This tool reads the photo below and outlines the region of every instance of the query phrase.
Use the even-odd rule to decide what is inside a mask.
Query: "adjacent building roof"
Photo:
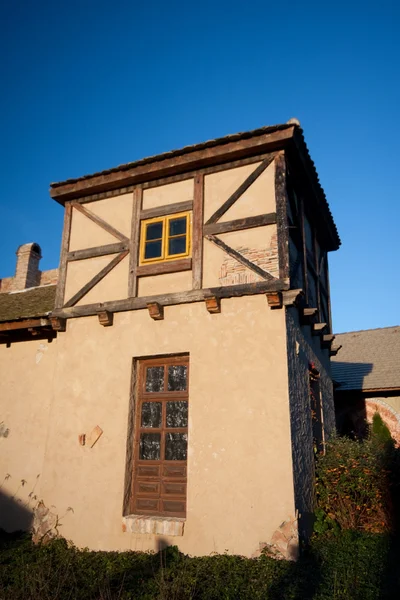
[[[44,317],[54,309],[56,285],[49,285],[32,288],[17,292],[4,293],[0,294],[0,322],[13,321],[30,318],[39,317]]]
[[[347,390],[379,390],[400,388],[400,326],[367,330],[336,334],[335,345],[343,345],[338,354],[332,358],[332,375],[335,382],[339,384],[338,391]]]

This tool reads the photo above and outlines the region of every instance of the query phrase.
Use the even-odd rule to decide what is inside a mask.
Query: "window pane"
[[[171,255],[183,254],[186,253],[186,235],[181,237],[169,239],[168,244],[168,254]]]
[[[148,367],[146,373],[146,392],[159,392],[164,390],[164,366],[156,366],[154,367]]]
[[[171,365],[168,369],[168,391],[183,391],[187,389],[187,365]]]
[[[166,433],[165,460],[186,460],[187,456],[187,433]]]
[[[160,241],[150,242],[146,242],[145,246],[145,250],[144,257],[146,259],[156,258],[160,258],[162,255],[162,244],[161,239]]]
[[[179,427],[187,427],[188,423],[188,405],[187,401],[179,401],[175,402],[169,401],[166,408],[166,425],[168,428]]]
[[[141,433],[140,437],[139,460],[160,460],[161,433]]]
[[[161,402],[145,402],[142,404],[141,421],[141,426],[148,428],[160,428],[162,423],[162,406]]]
[[[153,240],[162,238],[163,224],[162,220],[159,222],[151,223],[146,226],[146,240]]]
[[[184,234],[186,233],[187,222],[187,218],[185,217],[181,217],[176,219],[171,219],[169,222],[169,236]]]

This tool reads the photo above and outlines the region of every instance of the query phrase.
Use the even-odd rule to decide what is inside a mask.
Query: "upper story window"
[[[142,221],[141,225],[140,248],[140,264],[144,264],[163,261],[173,260],[190,256],[191,250],[190,212],[176,214],[154,218]]]

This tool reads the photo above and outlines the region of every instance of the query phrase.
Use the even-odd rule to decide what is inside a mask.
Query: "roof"
[[[53,310],[55,301],[56,285],[50,285],[46,286],[41,286],[17,292],[4,293],[0,294],[0,322],[12,321],[29,318],[45,316]]]
[[[241,142],[247,147],[241,151],[248,155],[265,151],[265,147],[276,150],[290,146],[301,159],[315,192],[317,200],[317,209],[322,213],[330,238],[328,250],[336,250],[340,245],[340,239],[323,189],[320,183],[317,172],[304,139],[303,132],[297,120],[293,119],[286,123],[263,127],[250,131],[233,134],[142,159],[88,175],[51,184],[50,195],[61,204],[68,200],[123,187],[172,174],[176,174],[224,160],[224,151],[226,155],[225,160],[239,157],[238,150],[233,148],[234,143]]]
[[[400,388],[400,326],[392,327],[335,334],[335,345],[343,345],[338,354],[332,358],[332,375],[335,382],[339,384],[338,391],[347,390],[379,390]]]

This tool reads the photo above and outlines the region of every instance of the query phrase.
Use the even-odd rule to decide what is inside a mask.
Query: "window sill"
[[[137,276],[141,276],[161,274],[190,270],[192,269],[192,258],[182,258],[180,259],[163,261],[141,265],[142,266],[138,266],[136,272]]]
[[[124,517],[123,516],[122,527],[124,532],[144,534],[151,534],[171,536],[183,536],[185,523],[186,519],[178,517],[169,517],[138,515],[129,515]]]

